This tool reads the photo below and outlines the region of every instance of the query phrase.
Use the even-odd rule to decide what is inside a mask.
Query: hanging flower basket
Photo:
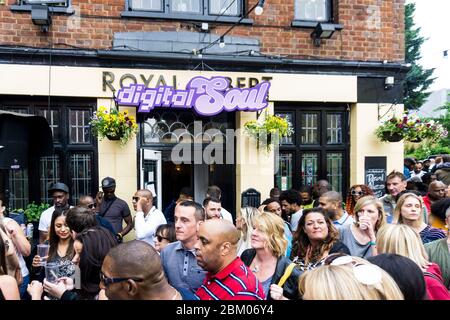
[[[106,134],[107,139],[114,141],[120,140],[121,139],[121,135],[116,135]]]
[[[134,117],[128,114],[128,110],[120,111],[116,109],[109,111],[104,107],[100,106],[98,111],[93,113],[90,123],[94,135],[98,136],[101,141],[105,137],[108,139],[114,141],[120,141],[120,145],[123,146],[137,133],[138,126]]]
[[[382,141],[393,142],[398,142],[402,140],[403,138],[403,136],[401,134],[397,133],[384,132],[382,137]]]
[[[275,115],[270,115],[266,112],[264,119],[253,120],[249,121],[244,125],[245,131],[248,135],[256,140],[258,149],[261,146],[265,147],[268,154],[274,145],[279,143],[279,138],[290,136],[293,132],[291,125],[286,119]]]
[[[391,118],[381,123],[375,131],[375,134],[380,141],[391,142],[397,142],[403,139],[408,142],[419,143],[425,140],[429,143],[434,143],[441,139],[446,137],[448,133],[442,125],[433,120],[424,120],[420,118],[415,114],[404,113],[401,117],[392,116]]]

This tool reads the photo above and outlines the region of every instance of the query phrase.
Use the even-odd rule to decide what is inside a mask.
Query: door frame
[[[140,170],[139,177],[139,189],[147,189],[147,183],[156,181],[155,192],[157,200],[156,207],[160,210],[162,210],[162,151],[157,150],[150,148],[139,148],[139,172]],[[156,161],[156,177],[153,177],[152,181],[148,180],[144,183],[146,180],[144,176],[145,172],[144,171],[144,165],[143,167],[144,160]]]

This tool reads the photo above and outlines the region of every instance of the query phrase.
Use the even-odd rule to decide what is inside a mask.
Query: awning
[[[29,159],[38,159],[43,156],[50,156],[54,154],[53,140],[51,130],[45,117],[4,111],[0,111],[0,169],[18,169],[27,168]]]

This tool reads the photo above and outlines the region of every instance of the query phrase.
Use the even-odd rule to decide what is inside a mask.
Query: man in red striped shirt
[[[214,219],[206,221],[200,225],[198,233],[198,240],[195,246],[197,263],[201,267],[208,272],[202,286],[197,290],[196,295],[200,300],[264,300],[264,294],[263,288],[255,276],[237,255],[237,244],[239,240],[239,233],[233,224],[223,219]]]

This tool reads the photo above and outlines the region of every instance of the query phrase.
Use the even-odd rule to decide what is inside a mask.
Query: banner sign
[[[192,108],[199,114],[205,116],[212,116],[224,111],[228,112],[235,111],[257,111],[268,107],[267,97],[270,86],[270,82],[262,82],[251,88],[230,88],[230,83],[228,78],[222,77],[213,77],[210,79],[200,76],[191,79],[187,85],[185,90],[174,89],[170,86],[161,86],[154,88],[148,88],[141,84],[132,84],[119,90],[115,101],[120,105],[139,107],[138,112],[149,112],[156,107],[181,108]]]

